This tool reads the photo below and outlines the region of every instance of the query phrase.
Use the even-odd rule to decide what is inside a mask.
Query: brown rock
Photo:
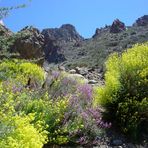
[[[110,29],[110,33],[118,33],[123,31],[126,30],[125,24],[118,19],[114,20],[114,21]]]
[[[44,49],[43,50],[44,46],[44,36],[40,33],[38,29],[32,27],[28,27],[28,26],[26,27],[19,32],[19,33],[17,34],[21,36],[17,38],[15,42],[14,47],[15,51],[19,52],[22,58],[29,59],[39,58],[43,57]]]

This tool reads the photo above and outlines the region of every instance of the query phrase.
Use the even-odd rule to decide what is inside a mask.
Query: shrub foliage
[[[103,105],[106,109],[106,114],[108,119],[113,121],[117,124],[118,124],[121,129],[123,132],[128,134],[134,138],[138,138],[138,137],[143,129],[148,132],[148,76],[148,45],[147,43],[139,45],[135,45],[133,48],[129,49],[120,55],[116,53],[110,56],[106,63],[105,86],[102,87],[97,90],[98,94],[97,101]]]
[[[84,83],[83,84],[81,80],[70,77],[65,73],[55,71],[48,75],[48,77],[45,83],[45,74],[43,70],[35,64],[30,63],[26,61],[13,59],[14,60],[4,60],[0,62],[0,120],[1,118],[0,127],[0,146],[5,148],[10,147],[22,147],[26,148],[33,147],[40,148],[48,143],[48,145],[55,144],[63,144],[72,143],[83,144],[81,145],[87,144],[91,141],[95,141],[98,136],[102,136],[105,128],[109,128],[110,124],[103,122],[101,112],[98,108],[93,108],[93,88],[89,85]],[[44,88],[42,84],[46,84]]]

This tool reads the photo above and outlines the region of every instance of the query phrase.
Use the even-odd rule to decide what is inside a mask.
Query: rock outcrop
[[[110,31],[110,33],[119,33],[125,30],[126,30],[126,28],[125,24],[118,19],[114,20],[114,21],[111,26]]]
[[[79,35],[74,26],[67,24],[63,25],[59,28],[54,28],[44,29],[41,33],[38,29],[31,27],[27,27],[15,34],[10,31],[4,26],[0,24],[0,49],[4,49],[6,50],[1,50],[3,55],[5,54],[5,57],[9,57],[8,52],[15,54],[19,56],[19,58],[31,59],[35,58],[37,60],[43,57],[47,63],[47,66],[50,62],[50,65],[61,64],[67,69],[72,69],[76,67],[82,67],[79,69],[75,69],[76,73],[80,74],[84,76],[90,80],[95,80],[100,78],[95,71],[92,73],[87,69],[81,68],[83,67],[94,67],[99,69],[103,69],[104,62],[111,53],[116,52],[122,53],[120,52],[131,47],[137,43],[143,43],[148,41],[148,15],[144,15],[143,17],[139,18],[133,26],[125,26],[120,20],[116,19],[112,25],[106,26],[102,28],[97,28],[95,33],[92,38],[85,39]]]
[[[45,37],[45,41],[49,39],[52,40],[56,40],[62,42],[78,42],[84,39],[83,38],[83,37],[80,36],[73,25],[69,24],[64,24],[66,25],[63,25],[59,28],[54,28],[44,29],[42,32],[42,33]]]
[[[62,51],[63,50],[61,46],[60,47],[56,40],[53,40],[49,39],[45,41],[44,51],[45,53],[45,59],[50,63],[57,63],[55,64],[62,62],[66,60],[66,59]]]
[[[15,42],[14,47],[15,51],[19,52],[22,58],[29,59],[39,58],[43,57],[44,49],[44,37],[40,32],[38,29],[31,27],[29,27],[27,26],[18,33],[18,36]]]
[[[67,46],[65,45],[70,43],[75,44],[81,42],[83,39],[77,32],[74,26],[73,26],[69,24],[64,24],[66,25],[62,25],[60,28],[48,29],[44,29],[42,32],[43,37],[44,35],[45,41],[45,46],[44,50],[45,52],[45,56],[46,60],[50,63],[59,63],[65,61],[66,59],[63,53],[64,51],[64,47]]]
[[[134,22],[133,26],[147,26],[148,24],[148,15],[145,15],[137,19],[135,23]]]

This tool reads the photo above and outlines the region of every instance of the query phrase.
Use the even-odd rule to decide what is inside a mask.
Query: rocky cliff
[[[79,34],[76,30],[74,26],[69,24],[64,24],[66,25],[62,25],[60,28],[44,29],[42,32],[43,37],[44,35],[45,41],[45,49],[44,47],[45,54],[45,58],[46,58],[48,62],[55,62],[53,63],[63,62],[67,59],[66,58],[64,54],[65,47],[71,44],[71,45],[76,44],[84,40]]]
[[[108,55],[114,52],[119,52],[119,53],[137,43],[140,43],[148,41],[148,15],[144,15],[136,20],[132,26],[126,26],[123,22],[118,19],[114,20],[112,24],[101,28],[97,28],[95,34],[90,39],[85,39],[78,33],[73,25],[67,24],[63,25],[59,28],[50,28],[44,29],[40,32],[38,29],[31,27],[26,27],[16,34],[15,34],[14,43],[13,49],[10,51],[16,51],[20,53],[21,57],[28,59],[38,58],[43,57],[49,63],[53,63],[58,64],[60,63],[64,65],[68,68],[69,67],[83,66],[90,67],[98,67],[102,68],[106,59],[107,59]],[[0,37],[1,35],[0,41],[1,45],[3,44],[2,40],[3,36],[14,36],[5,26],[0,25],[1,26],[0,31]],[[0,45],[1,50],[4,48]]]

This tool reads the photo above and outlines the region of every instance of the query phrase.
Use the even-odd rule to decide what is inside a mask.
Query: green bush
[[[41,126],[38,123],[38,128],[36,125],[36,127],[32,124],[31,123],[34,119],[33,115],[30,114],[30,115],[23,117],[17,115],[15,116],[10,116],[3,114],[0,117],[1,117],[0,128],[0,147],[3,148],[20,148],[20,147],[24,148],[28,148],[32,147],[41,148],[46,143],[47,137],[47,132],[42,130]]]
[[[133,48],[129,49],[120,55],[120,56],[116,53],[110,56],[106,63],[105,86],[102,87],[97,89],[98,96],[96,97],[96,101],[101,104],[106,108],[106,117],[110,120],[114,121],[120,127],[123,132],[129,134],[132,138],[137,139],[141,132],[142,134],[142,130],[144,127],[144,130],[148,132],[148,80],[148,43],[147,43],[139,45],[135,45]]]
[[[48,146],[55,144],[61,145],[63,144],[72,143],[84,145],[90,142],[96,142],[96,138],[100,136],[104,133],[104,129],[110,127],[110,125],[102,121],[102,116],[100,110],[93,107],[92,103],[93,101],[93,87],[90,85],[85,83],[78,77],[74,78],[73,75],[71,76],[66,73],[54,71],[47,78],[46,82],[42,86],[44,79],[44,72],[41,68],[34,64],[27,62],[23,60],[16,60],[7,60],[0,62],[0,119],[2,119],[0,123],[0,146],[5,148],[10,147],[36,147],[38,148],[43,147],[44,144],[48,144]],[[28,84],[28,80],[31,80],[30,85]]]
[[[27,84],[29,78],[30,78],[32,82],[38,84],[36,85],[41,85],[43,83],[44,79],[44,72],[41,67],[40,67],[35,64],[27,62],[28,61],[13,59],[15,60],[6,60],[1,62],[0,65],[0,81],[5,81],[9,79],[13,79],[14,80],[15,78],[16,82],[18,82],[25,85],[26,84]]]
[[[28,101],[24,107],[23,110],[25,111],[25,115],[26,114],[34,113],[35,114],[35,118],[34,122],[36,123],[38,121],[44,121],[44,130],[45,128],[48,132],[48,141],[50,144],[53,143],[60,144],[64,144],[68,142],[68,136],[67,131],[65,131],[62,124],[61,124],[64,118],[64,115],[67,109],[68,99],[64,98],[60,98],[56,99],[56,101],[49,99],[47,94],[46,94],[42,97],[44,98],[29,100]]]

